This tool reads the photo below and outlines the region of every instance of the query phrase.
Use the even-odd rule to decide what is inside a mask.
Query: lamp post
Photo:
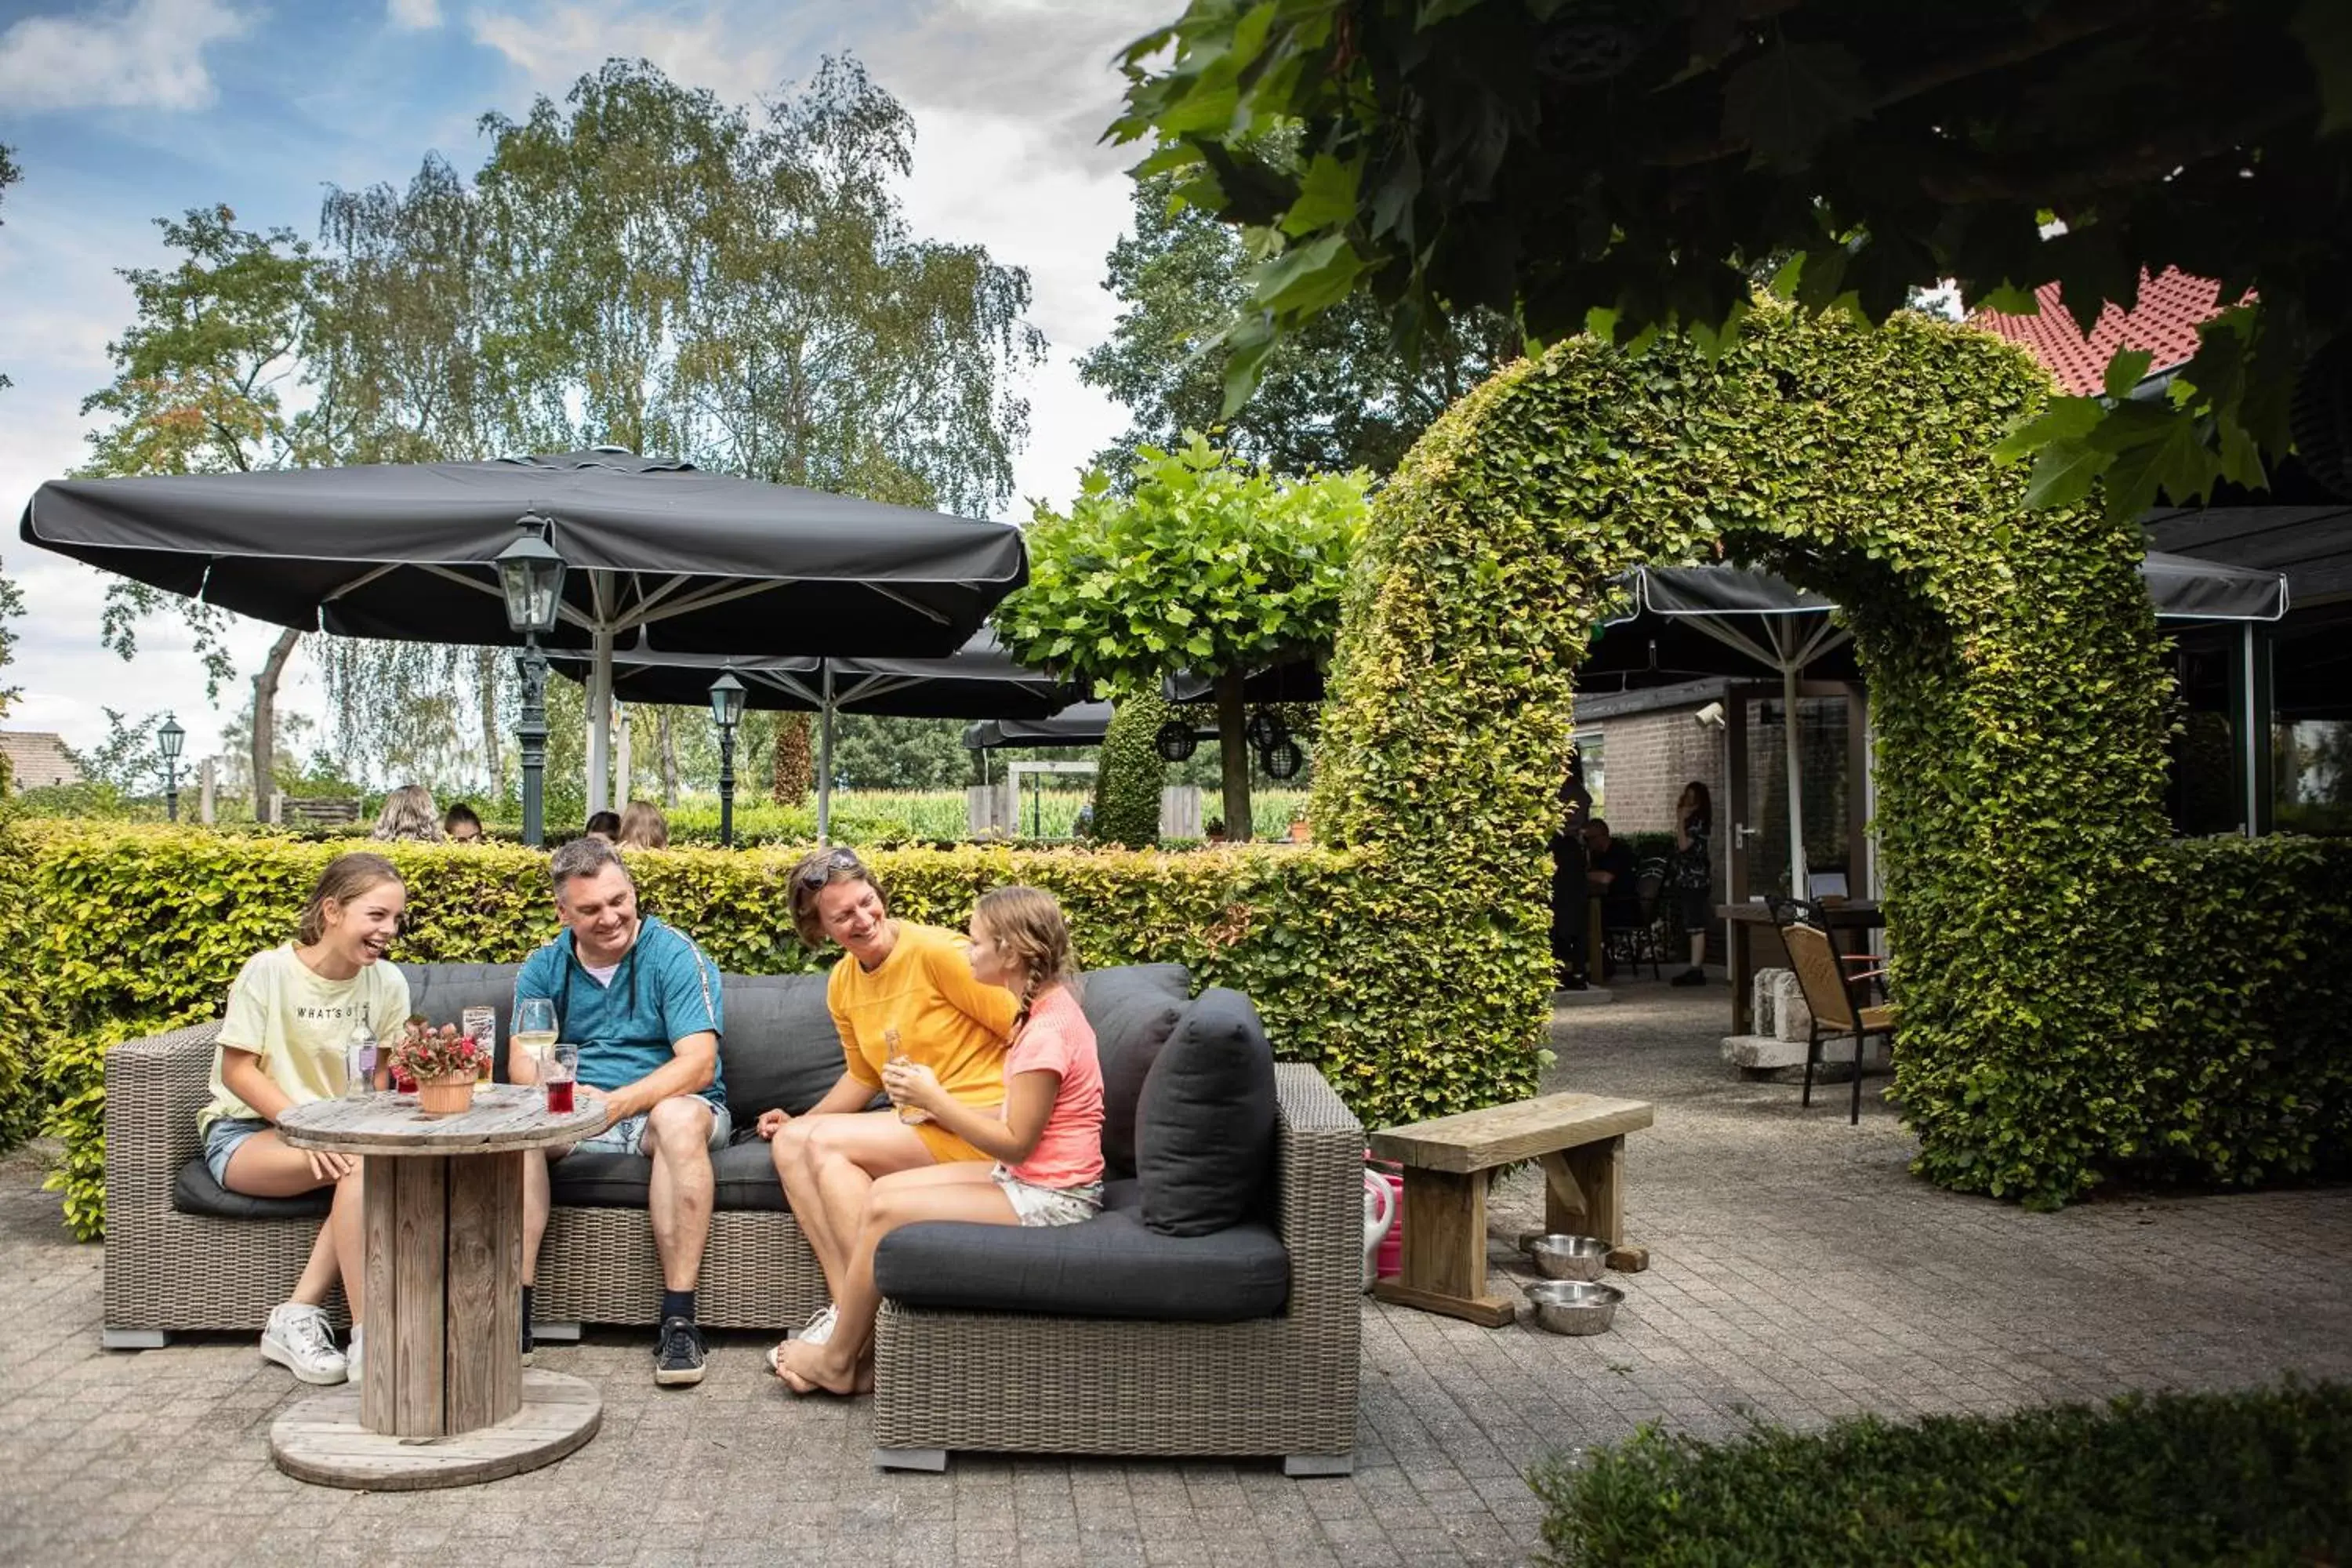
[[[537,638],[554,630],[559,613],[564,562],[546,541],[547,519],[527,513],[518,523],[524,532],[496,558],[509,627],[524,636],[524,648],[516,660],[522,685],[522,707],[519,726],[524,843],[536,847],[543,842],[543,773],[547,729],[544,694],[549,666]]]
[[[724,670],[709,689],[712,713],[719,729],[720,753],[719,793],[721,847],[732,847],[732,802],[734,788],[733,753],[735,729],[741,717],[745,700],[745,688],[730,670]]]
[[[168,715],[157,736],[166,774],[167,819],[175,823],[177,819],[177,786],[176,769],[184,742],[185,732],[174,717]]]

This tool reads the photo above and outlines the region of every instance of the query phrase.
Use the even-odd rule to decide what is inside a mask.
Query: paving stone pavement
[[[1874,1092],[1853,1129],[1835,1091],[1803,1111],[1792,1083],[1738,1081],[1715,1058],[1727,1007],[1720,984],[1701,992],[1628,985],[1611,1006],[1561,1012],[1549,1085],[1654,1100],[1658,1124],[1629,1148],[1629,1227],[1653,1252],[1609,1335],[1567,1340],[1519,1325],[1498,1331],[1367,1302],[1360,1462],[1352,1479],[1289,1481],[1265,1462],[1159,1463],[958,1457],[944,1476],[875,1473],[865,1405],[793,1402],[763,1373],[760,1338],[720,1335],[700,1389],[656,1390],[642,1335],[596,1331],[582,1345],[543,1349],[541,1364],[594,1379],[607,1402],[602,1434],[552,1470],[457,1492],[367,1495],[309,1487],[279,1475],[268,1459],[268,1422],[299,1391],[246,1340],[202,1339],[137,1355],[100,1352],[100,1252],[67,1240],[34,1150],[0,1161],[0,1563],[613,1563],[1160,1565],[1517,1563],[1538,1549],[1539,1511],[1521,1471],[1542,1454],[1618,1439],[1646,1420],[1720,1435],[1757,1415],[1804,1426],[1851,1412],[1990,1411],[2135,1388],[2246,1386],[2286,1373],[2352,1378],[2352,1189],[2113,1197],[2046,1216],[1938,1192],[1906,1174],[1910,1142]],[[1535,1224],[1541,1202],[1532,1173],[1500,1188],[1491,1216],[1498,1238]],[[1526,1275],[1497,1242],[1498,1293]]]

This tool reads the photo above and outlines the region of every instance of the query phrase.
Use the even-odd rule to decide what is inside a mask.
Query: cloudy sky
[[[559,0],[0,0],[0,142],[13,147],[25,178],[0,198],[0,370],[16,384],[0,395],[0,506],[13,523],[34,488],[82,458],[81,399],[109,381],[105,347],[131,321],[131,296],[115,269],[163,261],[153,218],[225,201],[245,225],[313,233],[323,190],[407,179],[428,149],[469,171],[483,155],[473,124],[488,109],[518,117],[609,57],[645,57],[676,78],[744,104],[809,75],[825,53],[852,52],[913,113],[919,135],[905,208],[918,235],[986,246],[996,260],[1027,268],[1035,291],[1032,320],[1052,341],[1051,362],[1031,382],[1034,434],[1016,472],[1018,495],[1066,501],[1078,467],[1125,425],[1124,411],[1076,382],[1072,361],[1108,332],[1117,305],[1100,288],[1104,258],[1128,219],[1127,152],[1097,144],[1120,93],[1111,58],[1121,45],[1181,9],[1178,0],[716,0],[699,4],[567,4]],[[0,562],[28,598],[14,666],[0,679],[24,689],[6,728],[58,731],[78,746],[103,738],[105,705],[136,715],[172,707],[191,732],[190,755],[211,750],[241,690],[211,709],[182,635],[160,619],[147,625],[138,661],[127,667],[98,646],[101,575],[23,543],[9,527]],[[287,707],[318,712],[319,685],[302,667],[283,693]],[[235,643],[248,673],[272,634],[248,626]]]

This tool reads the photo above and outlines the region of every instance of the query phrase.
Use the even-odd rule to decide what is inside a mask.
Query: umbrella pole
[[[817,836],[820,846],[830,844],[830,805],[835,708],[833,667],[828,659],[822,662],[822,692],[817,804]]]
[[[1782,665],[1784,698],[1784,721],[1788,803],[1790,817],[1790,897],[1807,898],[1807,870],[1803,835],[1798,668],[1785,651]]]
[[[613,661],[614,633],[600,624],[593,635],[593,668],[588,703],[590,721],[586,770],[587,811],[590,816],[610,808],[609,773],[613,687]]]

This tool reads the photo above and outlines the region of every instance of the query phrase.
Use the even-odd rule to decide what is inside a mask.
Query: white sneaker
[[[793,1337],[804,1343],[822,1345],[830,1341],[837,1321],[838,1315],[836,1307],[829,1302],[811,1317],[807,1324]]]
[[[355,1386],[361,1384],[362,1363],[362,1355],[363,1329],[362,1325],[354,1324],[352,1331],[346,1358],[349,1382]]]
[[[344,1382],[350,1371],[346,1357],[333,1347],[327,1315],[323,1308],[288,1302],[273,1309],[259,1344],[265,1359],[289,1368],[300,1382],[326,1386]]]

